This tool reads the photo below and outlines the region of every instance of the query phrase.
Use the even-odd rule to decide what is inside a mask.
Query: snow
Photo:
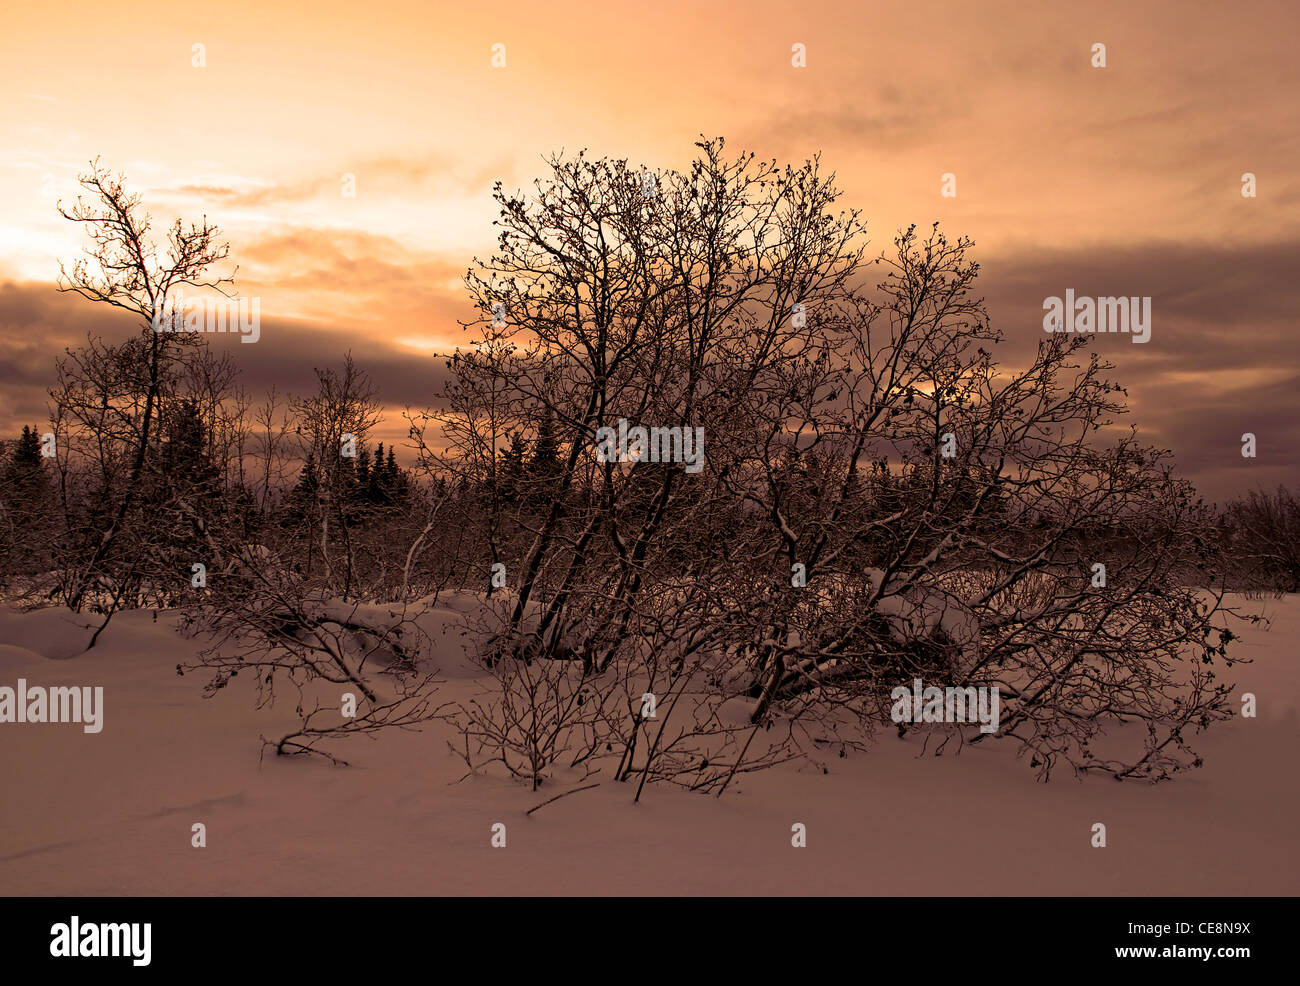
[[[930,636],[941,629],[960,651],[967,667],[979,662],[979,622],[974,612],[951,592],[945,592],[936,586],[914,585],[897,590],[892,583],[875,605],[875,610],[886,618],[892,636],[899,644]],[[881,569],[868,568],[864,570],[874,587],[879,587],[886,577]]]
[[[86,735],[78,725],[0,724],[0,893],[18,895],[543,894],[1292,895],[1300,891],[1295,833],[1300,796],[1295,759],[1300,728],[1300,666],[1293,648],[1300,631],[1300,595],[1236,604],[1271,617],[1272,629],[1246,628],[1239,654],[1254,659],[1226,676],[1258,699],[1258,718],[1234,720],[1192,740],[1207,761],[1204,767],[1155,786],[1059,773],[1042,785],[1008,742],[986,742],[943,757],[920,756],[921,735],[884,733],[870,752],[813,766],[789,765],[739,778],[721,800],[656,786],[633,805],[634,788],[598,775],[599,787],[560,799],[529,816],[526,810],[581,782],[563,777],[536,792],[502,777],[483,775],[456,783],[466,769],[447,747],[455,733],[446,725],[353,740],[340,749],[354,766],[337,768],[315,759],[260,757],[259,735],[278,736],[294,722],[291,700],[257,713],[250,681],[241,675],[209,701],[200,697],[203,675],[175,673],[200,643],[177,635],[173,617],[134,611],[118,615],[92,651],[81,653],[96,621],[53,609],[24,614],[0,607],[0,684],[104,686],[104,732]],[[417,618],[441,657],[441,700],[467,698],[475,687],[456,622],[478,604],[471,597],[443,596]],[[791,825],[807,824],[808,848],[790,847]],[[507,848],[489,846],[494,822],[507,824]],[[207,825],[207,848],[191,848],[191,824]],[[1107,825],[1108,847],[1089,846],[1094,822]]]

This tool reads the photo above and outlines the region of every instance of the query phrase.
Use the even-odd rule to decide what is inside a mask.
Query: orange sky
[[[276,359],[336,360],[345,348],[397,369],[459,339],[465,297],[458,281],[473,254],[492,247],[492,181],[518,187],[542,173],[542,154],[581,147],[656,167],[685,165],[698,134],[725,135],[730,147],[797,161],[819,149],[883,249],[899,225],[941,220],[947,232],[973,237],[994,319],[1022,348],[1038,341],[1042,299],[1065,291],[1154,296],[1153,342],[1104,339],[1151,441],[1168,445],[1211,492],[1294,479],[1297,402],[1295,271],[1300,200],[1300,61],[1293,54],[1300,10],[1294,3],[922,3],[383,3],[233,3],[198,12],[173,3],[35,4],[7,8],[0,84],[0,426],[5,434],[42,404],[40,370],[91,316],[45,298],[58,264],[80,250],[77,229],[54,214],[54,197],[75,195],[75,175],[94,156],[125,174],[160,221],[205,213],[227,232],[242,294],[260,297],[263,322],[293,327],[294,347],[265,330],[256,357],[271,380]],[[1261,434],[1260,459],[1246,465],[1232,457],[1242,428]],[[395,404],[422,400],[412,379],[385,392]],[[1244,171],[1258,175],[1258,198],[1240,196]],[[956,174],[957,198],[939,196],[943,173]],[[1090,47],[1107,44],[1107,67],[1092,68]],[[807,68],[791,67],[792,44],[806,45]],[[506,67],[493,69],[491,45],[505,44]],[[343,174],[356,175],[356,198],[341,196]],[[206,67],[193,67],[192,45],[205,45]]]

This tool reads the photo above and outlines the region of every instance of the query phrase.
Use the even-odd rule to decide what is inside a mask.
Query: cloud
[[[1108,375],[1128,389],[1132,421],[1147,442],[1173,450],[1182,473],[1197,482],[1208,498],[1222,500],[1253,486],[1300,485],[1300,371],[1295,360],[1296,300],[1288,285],[1300,263],[1300,240],[1212,246],[1157,241],[1120,247],[1084,246],[982,256],[976,247],[971,256],[982,263],[977,291],[984,295],[993,323],[1006,334],[995,355],[1008,367],[1025,363],[1042,340],[1043,299],[1073,289],[1079,296],[1152,296],[1152,341],[1139,346],[1123,335],[1098,336],[1093,348],[1116,368]],[[365,234],[304,231],[267,238],[242,251],[256,273],[301,269],[277,280],[245,282],[240,293],[276,292],[263,299],[261,341],[254,346],[216,335],[210,344],[231,349],[243,371],[242,384],[256,397],[270,387],[297,393],[314,389],[313,368],[337,364],[348,349],[375,381],[390,413],[387,430],[404,433],[394,409],[433,404],[448,373],[439,356],[462,338],[454,319],[467,311],[463,293],[451,286],[461,266],[409,250],[393,239]],[[0,286],[0,425],[4,433],[44,416],[45,390],[53,381],[53,358],[91,331],[113,340],[134,330],[131,318],[55,291],[51,284],[6,282]],[[326,316],[309,319],[277,318],[275,300],[300,294],[316,297]],[[1241,434],[1257,435],[1258,458],[1241,458]]]
[[[1182,473],[1195,480],[1209,498],[1222,499],[1253,485],[1300,484],[1300,463],[1293,450],[1300,446],[1300,369],[1295,362],[1297,303],[1289,286],[1300,263],[1300,240],[1267,243],[1203,245],[1154,242],[1114,248],[1092,246],[983,258],[978,291],[984,294],[994,325],[1004,330],[1007,339],[996,351],[1002,361],[1012,365],[1027,359],[1042,337],[1043,300],[1072,288],[1078,296],[1151,296],[1153,325],[1150,343],[1134,344],[1124,335],[1097,336],[1092,348],[1116,367],[1109,376],[1127,388],[1134,421],[1148,441],[1173,450]],[[1259,437],[1258,458],[1242,459],[1240,436],[1247,431]]]
[[[403,334],[430,330],[446,335],[458,332],[457,325],[471,316],[468,296],[461,282],[468,265],[412,248],[392,237],[345,230],[295,229],[243,243],[237,248],[241,263],[238,279],[240,294],[263,297],[263,305],[282,313],[291,313],[328,322],[384,323]]]
[[[338,168],[330,172],[299,177],[284,183],[258,183],[251,179],[244,179],[244,186],[198,182],[156,190],[160,197],[194,197],[219,205],[236,208],[262,208],[286,204],[307,202],[319,198],[340,198],[344,174],[354,175],[358,189],[364,188],[367,195],[390,197],[425,196],[458,196],[485,191],[497,177],[505,178],[513,173],[513,163],[503,158],[486,165],[464,166],[438,153],[428,152],[407,157],[388,155],[341,162]]]
[[[314,369],[338,365],[349,350],[359,366],[371,376],[388,411],[387,430],[404,432],[397,410],[408,405],[419,408],[435,405],[447,375],[444,359],[432,351],[420,351],[387,338],[341,325],[297,321],[269,316],[263,312],[259,343],[246,345],[233,336],[213,335],[207,338],[214,350],[232,352],[241,371],[240,383],[257,401],[272,385],[281,393],[308,393],[315,390]],[[54,362],[65,347],[83,344],[89,332],[109,342],[124,340],[138,328],[128,314],[91,304],[72,295],[58,293],[51,284],[6,282],[0,285],[0,428],[0,435],[9,436],[24,424],[47,419],[47,390],[55,381]]]
[[[873,90],[858,89],[850,93],[842,91],[828,100],[823,92],[802,100],[786,100],[780,106],[728,131],[735,133],[737,146],[761,146],[780,157],[806,158],[809,146],[835,148],[835,155],[827,154],[824,159],[831,163],[853,149],[865,148],[874,153],[893,153],[933,144],[936,135],[947,131],[955,122],[965,119],[970,110],[960,93],[945,93],[931,86],[913,86],[904,92],[893,82],[880,85]]]

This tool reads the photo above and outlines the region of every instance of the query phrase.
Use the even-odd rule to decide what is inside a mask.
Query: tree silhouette
[[[60,263],[59,290],[126,311],[139,319],[140,335],[121,347],[108,347],[91,338],[85,348],[71,351],[59,365],[59,383],[53,392],[59,441],[77,444],[83,435],[100,461],[102,505],[94,514],[95,530],[85,541],[90,551],[65,589],[66,603],[74,610],[81,608],[88,591],[105,574],[104,565],[126,533],[139,533],[148,523],[138,510],[151,450],[157,448],[158,416],[168,383],[190,350],[204,344],[196,334],[157,330],[176,314],[170,302],[179,288],[220,290],[233,282],[230,276],[209,277],[208,270],[228,256],[228,247],[218,241],[219,230],[205,219],[197,224],[176,220],[167,235],[164,250],[150,240],[151,218],[142,210],[140,196],[127,192],[124,181],[94,162],[78,180],[90,197],[66,208],[60,200],[57,208],[61,216],[84,227],[90,240],[83,258],[69,266]],[[115,592],[108,607],[109,618],[123,596]]]

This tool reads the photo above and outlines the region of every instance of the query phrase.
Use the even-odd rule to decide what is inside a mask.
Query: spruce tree
[[[406,474],[399,468],[396,462],[394,446],[389,446],[384,475],[387,486],[390,502],[399,503],[405,500],[408,489]]]
[[[556,438],[554,417],[549,408],[540,425],[528,471],[529,494],[540,502],[548,502],[563,472],[563,465],[560,458],[560,447]]]
[[[314,452],[309,450],[297,481],[289,493],[286,501],[285,512],[285,521],[293,525],[300,524],[315,514],[319,499],[319,481]]]
[[[500,498],[503,502],[511,504],[518,502],[521,496],[525,475],[525,461],[527,453],[527,441],[520,432],[512,432],[509,447],[500,451],[499,456],[497,489]]]
[[[8,455],[0,459],[0,556],[7,571],[37,571],[48,557],[52,542],[53,492],[41,453],[40,437],[36,429],[24,426],[21,436],[11,446]]]

